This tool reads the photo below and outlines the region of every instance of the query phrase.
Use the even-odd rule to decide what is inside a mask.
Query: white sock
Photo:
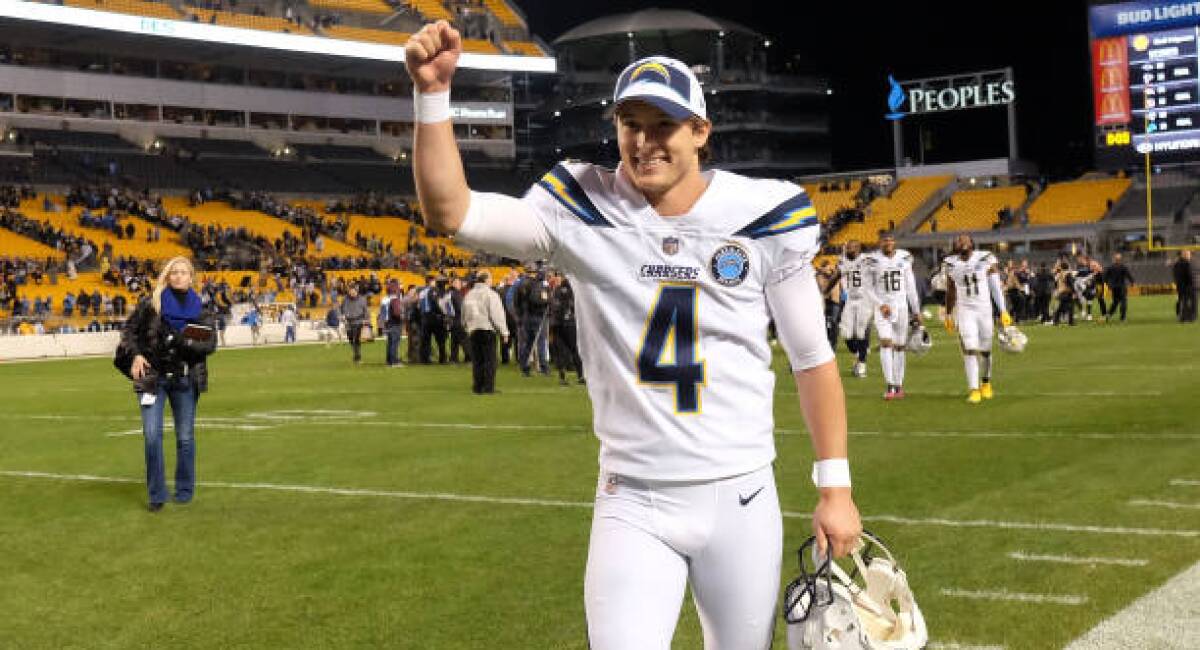
[[[974,354],[966,354],[963,358],[964,366],[969,390],[979,390],[979,358]]]
[[[893,374],[895,379],[894,383],[898,386],[902,386],[904,381],[906,355],[904,350],[894,350],[893,369]]]
[[[892,348],[888,347],[880,347],[880,358],[883,375],[886,383],[889,387],[894,384],[893,377],[893,365]]]
[[[981,374],[984,381],[990,383],[991,376],[992,362],[991,353],[980,353],[980,362]]]

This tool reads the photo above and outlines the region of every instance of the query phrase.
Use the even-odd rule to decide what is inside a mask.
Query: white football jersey
[[[865,285],[867,279],[865,265],[866,254],[860,253],[853,261],[844,255],[839,259],[838,267],[847,296],[848,301],[870,300],[870,296]]]
[[[864,255],[865,277],[874,296],[879,302],[891,305],[898,305],[906,303],[915,303],[915,296],[909,296],[911,289],[908,281],[912,273],[912,255],[903,249],[896,249],[890,257],[879,251],[875,251]]]
[[[999,263],[990,251],[974,250],[965,261],[959,254],[948,255],[943,261],[942,265],[947,278],[955,284],[955,308],[969,309],[991,313],[991,299],[988,278],[989,271]]]
[[[811,262],[818,248],[818,220],[811,201],[800,187],[783,181],[752,179],[721,171],[705,172],[709,187],[686,216],[661,217],[623,173],[589,164],[569,162],[556,165],[522,199],[546,228],[541,241],[525,241],[498,233],[488,234],[468,216],[457,236],[463,243],[519,259],[544,257],[567,274],[575,291],[580,350],[594,412],[594,430],[601,442],[600,461],[606,472],[663,480],[708,480],[752,471],[774,460],[772,351],[766,335],[770,316],[765,288],[797,273],[813,273]],[[825,316],[817,310],[810,317],[823,325]],[[488,195],[473,193],[472,201],[485,200]]]

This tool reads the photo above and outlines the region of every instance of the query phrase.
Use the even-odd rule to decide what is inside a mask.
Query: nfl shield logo
[[[665,237],[662,242],[662,250],[666,255],[671,256],[677,254],[680,248],[680,240],[675,237]]]

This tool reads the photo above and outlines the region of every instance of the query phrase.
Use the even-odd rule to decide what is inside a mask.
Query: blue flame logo
[[[888,80],[891,87],[888,97],[888,105],[891,112],[885,115],[888,120],[898,120],[903,118],[907,114],[899,110],[905,100],[905,94],[898,82],[894,78],[893,76],[889,75]]]

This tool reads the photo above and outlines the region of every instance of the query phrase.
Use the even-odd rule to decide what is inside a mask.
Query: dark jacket
[[[142,298],[123,328],[120,343],[136,355],[145,356],[152,369],[139,381],[134,381],[134,389],[140,392],[155,392],[158,378],[163,374],[186,374],[191,376],[197,392],[206,392],[208,381],[206,357],[216,350],[217,338],[215,332],[215,313],[211,305],[203,307],[196,324],[214,328],[214,335],[207,341],[200,341],[184,338],[174,331],[151,305],[150,298]]]

